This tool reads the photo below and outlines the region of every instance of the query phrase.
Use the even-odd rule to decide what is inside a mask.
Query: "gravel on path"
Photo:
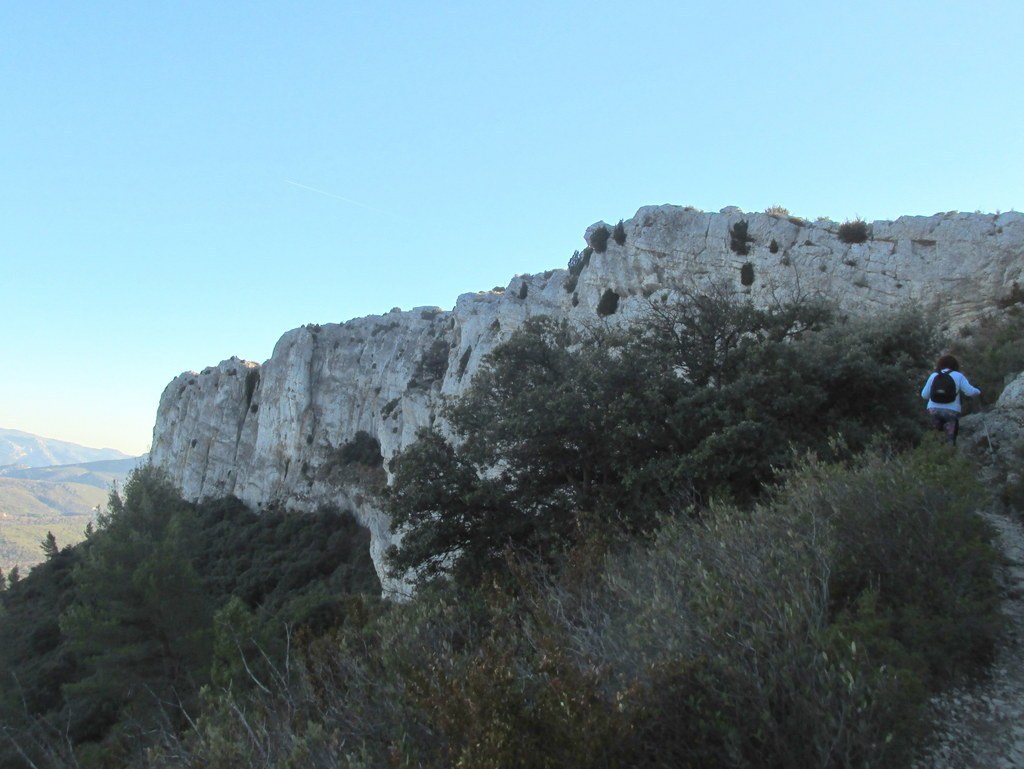
[[[973,686],[950,690],[935,698],[931,704],[938,726],[936,739],[914,764],[915,769],[1024,769],[1024,631],[1024,529],[1020,522],[1002,514],[981,513],[998,533],[998,544],[1008,561],[1003,577],[1003,608],[1007,627],[989,676]]]

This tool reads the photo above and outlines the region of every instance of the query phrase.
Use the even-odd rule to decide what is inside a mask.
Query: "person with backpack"
[[[971,397],[980,395],[981,390],[973,386],[959,370],[959,363],[953,355],[945,354],[937,360],[935,370],[929,377],[920,395],[928,400],[927,409],[934,429],[945,434],[947,443],[955,445],[957,436],[961,411],[961,394]]]

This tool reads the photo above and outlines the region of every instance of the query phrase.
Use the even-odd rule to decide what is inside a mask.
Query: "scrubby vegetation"
[[[149,757],[152,767],[306,766],[311,767],[800,767],[906,766],[916,740],[927,730],[921,706],[928,691],[987,661],[997,628],[988,533],[971,512],[977,491],[968,468],[935,442],[900,458],[874,453],[844,466],[802,463],[770,497],[750,508],[716,504],[696,516],[672,517],[648,540],[634,540],[601,556],[581,551],[559,571],[539,569],[526,558],[508,555],[500,584],[436,585],[406,604],[364,608],[328,634],[302,639],[291,662],[260,676],[265,685],[211,694],[204,716],[181,738],[169,732]]]
[[[612,234],[613,240],[620,246],[624,245],[626,241],[626,235],[623,220],[620,219],[613,229]]]
[[[741,279],[741,284],[746,287],[751,286],[754,282],[755,278],[754,265],[750,262],[746,262],[741,267],[740,273]]]
[[[428,390],[444,379],[449,365],[450,345],[444,338],[434,339],[429,348],[425,350],[408,384],[409,389]]]
[[[569,294],[575,291],[580,273],[588,266],[592,255],[595,249],[589,246],[581,252],[576,251],[570,259],[568,265],[568,274],[563,284],[563,286]]]
[[[981,401],[985,404],[994,403],[1012,378],[1024,370],[1024,307],[1013,306],[1003,310],[1000,314],[988,317],[962,330],[960,337],[953,342],[952,351],[969,369],[968,373],[970,381],[982,390]]]
[[[867,223],[859,218],[851,221],[847,221],[840,225],[838,231],[838,236],[841,241],[848,244],[856,244],[866,242],[869,236],[869,228]]]
[[[589,242],[589,246],[597,253],[605,253],[608,241],[612,234],[605,225],[601,225],[594,230],[591,234]]]
[[[749,223],[745,220],[741,220],[730,226],[730,248],[734,253],[744,256],[749,254],[749,243],[753,242],[753,237],[749,235]]]
[[[973,510],[985,500],[969,465],[953,450],[924,434],[918,390],[939,346],[924,317],[912,310],[852,321],[810,301],[759,308],[728,286],[654,294],[639,322],[580,331],[547,318],[535,318],[485,358],[466,392],[443,409],[451,434],[428,430],[390,465],[394,481],[381,499],[403,537],[390,556],[391,567],[419,587],[409,602],[379,602],[364,529],[336,510],[303,517],[274,510],[255,515],[234,499],[188,505],[152,467],[138,471],[83,546],[58,552],[1,595],[0,673],[18,687],[2,689],[3,766],[170,769],[443,767],[592,769],[678,767],[904,767],[928,729],[924,706],[931,693],[984,669],[1000,631],[991,534]],[[351,464],[380,470],[380,448],[359,434],[341,449]]]
[[[282,626],[297,632],[319,632],[344,621],[346,595],[379,593],[379,583],[368,555],[368,534],[348,515],[328,508],[307,516],[278,510],[256,515],[234,498],[194,506],[185,502],[156,469],[146,466],[134,472],[121,493],[113,493],[106,513],[84,544],[62,550],[3,593],[0,626],[0,722],[3,726],[0,761],[1,766],[126,766],[137,760],[156,729],[178,731],[201,705],[201,688],[213,681],[236,685],[247,672],[239,668],[237,648],[228,648],[218,634],[218,620],[226,610],[247,620],[250,634],[239,642],[283,654]]]
[[[834,459],[861,450],[881,437],[894,446],[911,446],[920,430],[917,378],[930,367],[934,341],[921,317],[911,311],[876,320],[838,322],[824,306],[808,303],[759,309],[724,286],[707,293],[680,290],[666,302],[652,296],[644,322],[620,331],[602,329],[582,334],[547,319],[534,320],[493,353],[464,396],[445,413],[459,441],[452,445],[437,432],[427,432],[394,463],[388,506],[394,522],[406,534],[393,559],[398,570],[417,569],[425,579],[450,572],[472,584],[484,570],[498,568],[508,547],[550,560],[592,532],[636,534],[650,529],[656,518],[720,496],[752,501],[800,447]],[[884,401],[888,409],[864,408],[864,404]],[[500,474],[479,471],[500,466]],[[842,448],[832,439],[845,436]]]

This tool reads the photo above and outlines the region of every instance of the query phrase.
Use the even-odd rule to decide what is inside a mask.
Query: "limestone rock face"
[[[970,414],[961,419],[959,443],[978,460],[986,486],[991,489],[1000,488],[1007,484],[1021,483],[1021,457],[1024,452],[1024,373],[1021,373],[1005,387],[994,407],[985,413]]]
[[[996,407],[1001,409],[1020,410],[1024,410],[1024,374],[1018,376],[1006,385],[997,402]]]
[[[1024,215],[1013,212],[997,215],[951,213],[869,223],[865,242],[844,243],[838,222],[763,214],[745,214],[732,206],[716,214],[668,205],[642,208],[624,224],[625,243],[609,238],[603,252],[592,252],[576,276],[563,269],[513,278],[506,290],[464,294],[451,311],[428,307],[289,331],[281,338],[270,359],[262,365],[232,358],[199,373],[183,373],[169,384],[162,395],[155,424],[151,456],[191,500],[234,494],[255,508],[276,504],[303,511],[328,503],[350,510],[372,531],[372,555],[386,588],[400,588],[383,573],[382,554],[393,539],[385,516],[375,506],[364,479],[338,469],[339,450],[363,432],[379,442],[383,464],[415,439],[417,429],[435,423],[442,396],[462,393],[488,352],[531,316],[552,315],[575,323],[620,322],[636,315],[656,293],[681,282],[696,287],[709,282],[730,282],[760,304],[795,297],[825,297],[849,312],[868,312],[913,300],[939,311],[950,325],[961,324],[1017,292],[1024,279]],[[584,234],[589,243],[600,227],[613,228],[599,221]]]

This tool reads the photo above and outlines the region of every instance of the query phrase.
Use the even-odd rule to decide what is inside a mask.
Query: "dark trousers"
[[[928,412],[931,418],[933,429],[945,434],[946,442],[955,445],[958,433],[959,421],[960,413],[952,409],[938,408],[929,408]]]

